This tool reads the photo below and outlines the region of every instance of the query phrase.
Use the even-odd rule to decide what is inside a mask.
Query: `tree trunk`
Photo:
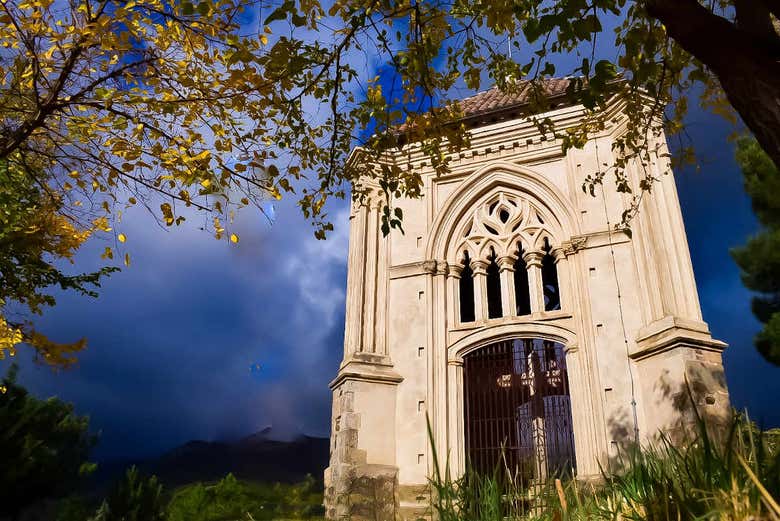
[[[729,101],[763,148],[780,167],[780,58],[771,45],[767,45],[765,40],[744,30],[727,20],[710,12],[696,0],[646,0],[645,5],[648,14],[664,24],[669,35],[682,47],[705,65],[718,79]]]

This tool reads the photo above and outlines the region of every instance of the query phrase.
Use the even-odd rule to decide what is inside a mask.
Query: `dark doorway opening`
[[[498,468],[503,474],[505,466],[511,473],[516,483],[522,483],[528,487],[542,483],[552,478],[563,478],[573,476],[576,468],[569,387],[563,344],[541,339],[515,339],[490,344],[464,357],[464,400],[467,464],[473,472],[491,475]]]

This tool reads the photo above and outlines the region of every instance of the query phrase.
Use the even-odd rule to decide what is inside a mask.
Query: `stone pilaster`
[[[325,503],[327,520],[367,520],[396,521],[398,512],[397,469],[395,462],[395,431],[387,427],[395,421],[397,385],[403,380],[395,371],[386,346],[387,264],[387,239],[381,234],[379,214],[380,201],[353,207],[346,307],[345,355],[337,376],[330,385],[333,392],[330,463],[325,472]]]

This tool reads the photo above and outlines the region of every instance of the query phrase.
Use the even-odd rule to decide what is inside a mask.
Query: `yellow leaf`
[[[260,36],[260,40],[263,45],[267,45],[268,43],[268,39],[266,35],[265,34],[261,34]]]
[[[239,241],[239,237],[235,234],[231,234],[230,237],[230,241],[234,243],[238,243]]]
[[[124,262],[125,266],[129,266],[130,264],[130,257],[128,253],[126,253],[124,257]]]
[[[121,234],[118,234],[118,238],[119,242],[123,243],[126,241],[126,237],[123,233],[119,233]]]
[[[211,184],[211,180],[207,179],[205,179],[200,183],[204,188],[208,188]]]

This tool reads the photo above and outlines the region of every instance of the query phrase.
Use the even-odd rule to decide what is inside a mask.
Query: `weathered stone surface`
[[[370,521],[394,521],[398,518],[397,469],[393,466],[362,464],[360,465],[345,465],[329,468],[325,494],[326,515],[328,519],[339,520]]]

